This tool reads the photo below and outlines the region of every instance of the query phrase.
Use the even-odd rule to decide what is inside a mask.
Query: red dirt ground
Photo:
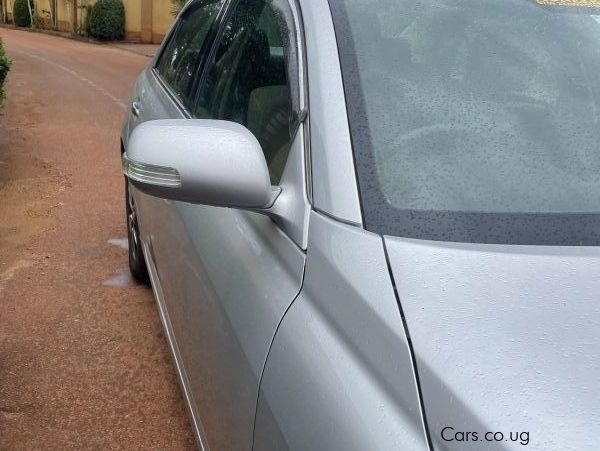
[[[0,122],[0,449],[17,449],[194,449],[194,443],[151,291],[133,282],[127,273],[127,253],[121,246],[125,237],[123,179],[120,170],[119,140],[120,128],[134,79],[149,58],[107,46],[94,45],[28,32],[0,29],[0,36],[13,63],[6,87],[7,101]]]

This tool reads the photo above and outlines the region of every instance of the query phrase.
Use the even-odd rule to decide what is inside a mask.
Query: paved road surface
[[[193,440],[150,289],[135,284],[127,274],[127,252],[123,249],[125,234],[123,182],[120,172],[119,130],[135,75],[149,62],[145,57],[108,46],[93,45],[29,32],[0,29],[0,35],[14,64],[6,85],[8,97],[0,124],[0,450],[69,449],[193,449]]]

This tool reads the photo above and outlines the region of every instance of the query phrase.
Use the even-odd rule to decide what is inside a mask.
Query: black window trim
[[[181,17],[188,13],[192,9],[201,7],[201,4],[206,0],[191,0],[184,8],[177,17],[176,23],[169,32],[168,36],[164,40],[158,54],[153,63],[151,71],[168,94],[174,101],[187,118],[192,118],[183,101],[177,96],[167,81],[163,78],[158,69],[159,63],[166,48],[181,26]],[[213,46],[215,38],[218,34],[223,18],[233,0],[225,0],[214,22],[211,26],[203,43],[201,51],[196,62],[196,68],[189,91],[188,96],[196,92],[201,75],[204,73],[204,67]],[[195,106],[195,96],[189,98],[190,104]]]
[[[163,78],[161,76],[157,69],[154,66],[151,70],[152,74],[158,83],[164,91],[177,107],[180,112],[184,115],[186,119],[191,119],[191,116],[188,110],[183,104],[177,95],[173,91]]]

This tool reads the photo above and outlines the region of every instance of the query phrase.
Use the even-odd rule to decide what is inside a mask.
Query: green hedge
[[[3,86],[7,75],[10,68],[11,63],[5,53],[1,39],[0,42],[0,106],[2,105],[4,98],[4,91]]]
[[[124,35],[125,19],[125,11],[124,6],[121,0],[98,0],[94,5],[91,10],[89,21],[90,32],[93,37],[102,40],[111,40],[122,39]]]
[[[92,5],[86,5],[84,6],[85,14],[83,28],[85,35],[89,36],[91,35],[90,22],[90,18],[92,9]]]
[[[14,5],[14,13],[13,11],[14,22],[17,26],[24,27],[31,27],[31,18],[27,4],[27,0],[15,0]],[[30,0],[30,5],[33,11],[33,0]]]

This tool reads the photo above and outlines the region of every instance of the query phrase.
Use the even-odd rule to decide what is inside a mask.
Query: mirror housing
[[[143,192],[156,197],[199,204],[250,209],[262,209],[271,207],[281,189],[271,187],[269,172],[261,146],[251,132],[241,125],[229,121],[196,119],[150,120],[136,127],[130,137],[127,150],[122,157],[123,171],[134,186]]]

